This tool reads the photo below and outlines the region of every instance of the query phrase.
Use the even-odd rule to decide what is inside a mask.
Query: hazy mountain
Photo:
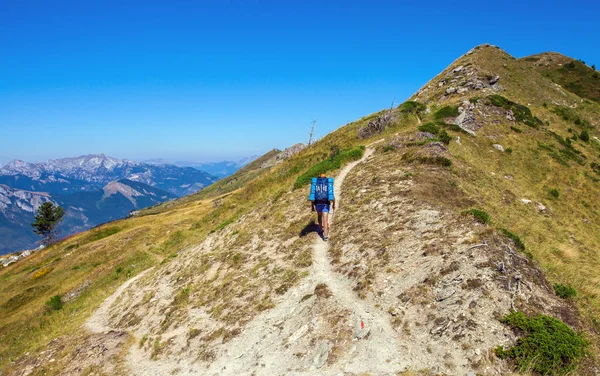
[[[125,159],[120,160],[101,154],[94,154],[71,158],[66,158],[37,163],[30,163],[19,160],[13,160],[0,169],[0,183],[15,188],[34,191],[43,191],[53,194],[67,194],[82,191],[98,190],[111,181],[125,179],[141,182],[167,191],[177,196],[181,196],[193,193],[214,182],[217,178],[203,171],[191,168],[179,167],[172,165],[154,165],[146,163],[139,163]]]
[[[0,254],[34,246],[39,237],[33,233],[30,224],[37,209],[43,201],[52,201],[64,207],[68,211],[62,227],[62,234],[65,235],[86,229],[98,224],[125,216],[132,210],[142,208],[195,192],[217,180],[214,176],[194,168],[171,165],[154,165],[109,157],[102,154],[52,160],[39,163],[30,163],[19,160],[13,160],[0,169],[0,234],[5,241],[0,244]]]
[[[143,183],[123,179],[110,182],[100,189],[53,196],[45,192],[35,192],[12,188],[6,185],[0,185],[0,238],[4,239],[0,244],[0,255],[11,252],[35,247],[40,237],[33,232],[30,225],[38,208],[43,202],[50,201],[63,207],[67,213],[60,227],[60,235],[64,236],[85,230],[98,224],[125,217],[133,210],[143,208],[176,198],[174,194],[155,188]]]

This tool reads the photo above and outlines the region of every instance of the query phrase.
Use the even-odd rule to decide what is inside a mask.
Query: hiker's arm
[[[315,202],[313,201],[311,201],[311,210],[314,211],[315,211]]]
[[[332,208],[335,209],[336,207],[336,202],[334,199],[332,202]]]

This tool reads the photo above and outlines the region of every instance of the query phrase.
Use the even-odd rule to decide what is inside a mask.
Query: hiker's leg
[[[322,215],[323,228],[323,232],[324,236],[328,236],[328,214],[327,212],[323,212]]]
[[[319,231],[323,231],[323,214],[322,212],[318,212],[318,219]]]

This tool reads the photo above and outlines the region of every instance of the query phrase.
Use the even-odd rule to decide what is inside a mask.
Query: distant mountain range
[[[165,159],[154,159],[145,161],[145,163],[156,165],[164,165],[169,164],[181,167],[189,167],[206,172],[221,179],[229,176],[233,174],[241,168],[258,158],[260,156],[252,156],[236,161],[206,162],[178,161],[172,162]]]
[[[39,205],[48,200],[60,205],[66,210],[67,214],[61,226],[61,234],[66,235],[81,231],[101,223],[126,216],[132,210],[139,209],[182,196],[193,193],[218,180],[218,177],[192,167],[181,167],[171,164],[162,164],[138,163],[130,160],[113,158],[102,154],[95,154],[71,158],[58,159],[40,163],[30,163],[18,160],[14,160],[0,168],[0,240],[0,254],[33,247],[39,237],[33,233],[30,224]]]

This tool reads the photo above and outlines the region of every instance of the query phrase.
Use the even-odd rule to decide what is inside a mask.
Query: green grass
[[[600,92],[599,77],[597,72],[580,61],[572,60],[572,61],[559,67],[555,66],[549,68],[541,67],[538,69],[543,69],[543,74],[569,91],[574,93],[583,98],[590,99],[600,103]]]
[[[359,146],[348,149],[345,149],[340,151],[333,156],[312,166],[304,173],[297,178],[294,184],[295,189],[302,187],[310,183],[313,177],[341,168],[347,162],[358,160],[363,156],[365,150],[365,146]]]
[[[581,116],[575,109],[563,106],[555,106],[551,111],[559,116],[564,120],[571,122],[581,127],[585,128],[589,128],[591,125],[589,121]]]
[[[512,311],[500,321],[509,326],[522,335],[515,345],[507,349],[501,346],[495,349],[496,355],[503,359],[513,359],[519,372],[526,372],[532,370],[543,375],[565,375],[574,371],[577,367],[579,360],[586,355],[587,341],[560,320],[546,315],[538,315],[530,318],[521,312]]]
[[[572,298],[576,296],[577,295],[577,291],[573,288],[572,287],[560,284],[555,284],[554,287],[555,294],[564,299]]]
[[[551,196],[555,198],[559,198],[560,196],[560,191],[558,189],[554,188],[549,191],[549,192]]]
[[[85,243],[89,243],[97,241],[106,238],[119,232],[123,229],[119,227],[114,226],[116,227],[108,227],[95,230],[92,230],[91,234],[86,238],[82,241]]]

